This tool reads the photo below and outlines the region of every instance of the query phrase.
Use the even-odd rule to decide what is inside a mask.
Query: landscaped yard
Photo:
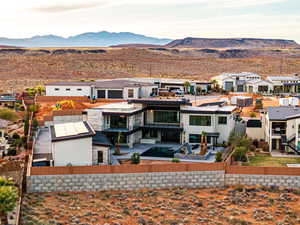
[[[282,167],[287,165],[285,164],[300,164],[300,158],[293,158],[277,157],[273,157],[265,155],[257,155],[255,156],[250,156],[249,159],[250,162],[243,163],[244,166],[264,166],[269,167],[267,166],[274,167]]]

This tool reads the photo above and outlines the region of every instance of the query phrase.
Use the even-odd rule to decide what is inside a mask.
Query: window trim
[[[227,116],[218,116],[218,125],[227,125],[228,124],[228,120]],[[221,123],[220,120],[221,118],[225,118],[226,119],[226,123]]]

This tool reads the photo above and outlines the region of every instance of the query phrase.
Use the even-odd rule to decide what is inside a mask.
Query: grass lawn
[[[257,156],[249,157],[249,160],[250,162],[243,163],[244,166],[254,166],[279,167],[283,167],[287,165],[285,164],[300,164],[300,158],[292,158],[278,157],[274,157],[263,155],[255,155]]]

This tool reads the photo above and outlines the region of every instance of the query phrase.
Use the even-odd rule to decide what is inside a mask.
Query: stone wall
[[[259,175],[239,174],[226,174],[225,177],[225,185],[253,185],[272,186],[276,186],[294,188],[300,188],[300,176],[277,175]]]
[[[224,186],[224,171],[200,171],[178,172],[165,172],[143,173],[104,174],[92,174],[70,175],[33,175],[27,177],[27,192],[44,192],[67,191],[89,191],[112,190],[131,190],[149,188],[153,188],[158,189],[176,187],[188,187],[192,188],[205,187],[213,187]]]

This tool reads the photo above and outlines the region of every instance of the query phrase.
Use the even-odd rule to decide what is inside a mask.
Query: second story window
[[[59,91],[59,88],[56,88],[53,90],[58,91]]]
[[[133,98],[134,96],[134,89],[128,89],[128,98]]]
[[[66,88],[66,91],[70,91],[71,89],[70,88]]]
[[[81,88],[77,88],[77,91],[82,91],[82,89]]]
[[[222,125],[226,125],[227,123],[227,117],[225,116],[222,116],[218,117],[218,124]]]
[[[211,126],[211,116],[195,116],[191,115],[190,118],[189,124],[192,126]]]

